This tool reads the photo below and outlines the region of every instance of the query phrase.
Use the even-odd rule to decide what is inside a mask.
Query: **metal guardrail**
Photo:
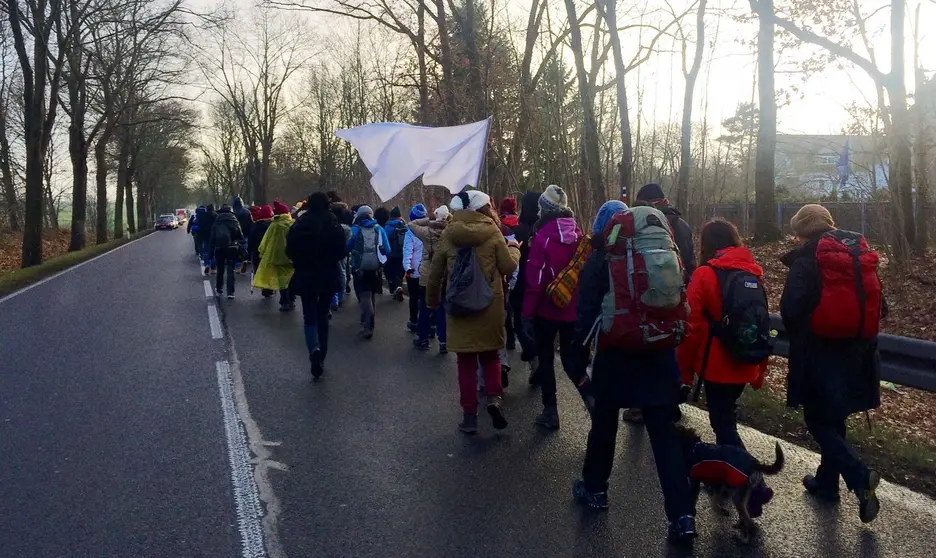
[[[896,384],[928,391],[936,391],[936,342],[885,334],[880,334],[878,339],[882,366],[882,379]],[[778,333],[774,350],[776,356],[787,357],[789,353],[789,342],[779,314],[772,314],[771,325]]]

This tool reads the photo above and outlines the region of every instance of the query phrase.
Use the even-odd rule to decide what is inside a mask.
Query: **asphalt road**
[[[560,386],[562,430],[544,435],[531,424],[540,404],[517,372],[507,395],[509,430],[496,435],[483,415],[481,435],[466,439],[454,428],[460,417],[453,357],[413,351],[404,306],[385,298],[378,303],[377,334],[372,342],[357,341],[354,302],[334,317],[326,376],[317,384],[310,383],[299,312],[281,315],[273,302],[249,295],[246,278],[238,277],[238,300],[221,302],[212,328],[204,286],[187,236],[179,231],[155,234],[0,303],[0,556],[197,556],[382,557],[670,556],[663,539],[665,521],[649,443],[641,427],[622,427],[608,513],[584,512],[571,501],[571,484],[580,471],[588,422],[584,410],[567,381]],[[883,509],[875,524],[862,526],[851,497],[838,506],[820,505],[805,496],[798,480],[816,464],[814,455],[786,444],[788,469],[770,482],[778,494],[761,519],[762,536],[754,546],[741,547],[731,538],[730,522],[713,514],[702,498],[696,556],[869,556],[931,557],[936,553],[936,502],[890,484],[880,490]],[[755,454],[770,457],[772,441],[747,429],[742,435]],[[705,431],[703,415],[687,409],[688,420]]]

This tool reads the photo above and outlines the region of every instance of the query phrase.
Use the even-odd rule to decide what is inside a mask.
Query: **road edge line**
[[[25,286],[15,291],[0,298],[0,304],[16,297],[34,288],[44,284],[58,277],[111,254],[123,248],[145,239],[154,235],[151,233],[141,236],[141,237],[119,245],[103,253],[68,267],[47,277]]]
[[[233,381],[230,364],[226,361],[217,361],[216,370],[232,482],[239,533],[241,537],[242,555],[246,558],[266,558],[267,554],[264,542],[262,519],[263,514],[251,463],[251,453],[244,427],[236,409]]]

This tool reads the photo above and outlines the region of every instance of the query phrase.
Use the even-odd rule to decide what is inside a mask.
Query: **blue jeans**
[[[429,337],[430,324],[435,322],[437,336],[440,343],[447,343],[446,324],[446,316],[444,306],[440,306],[437,310],[431,311],[426,304],[425,295],[425,289],[421,289],[421,294],[417,330],[418,340],[422,342],[428,341]]]
[[[346,291],[348,282],[347,271],[347,260],[343,260],[338,263],[340,279],[340,290],[333,296],[332,301],[333,305],[337,305],[343,301]]]
[[[209,243],[207,242],[203,242],[202,255],[203,267],[210,267],[210,269],[216,269],[217,264],[213,254],[211,253]]]

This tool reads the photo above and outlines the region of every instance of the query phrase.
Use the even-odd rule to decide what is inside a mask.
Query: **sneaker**
[[[227,297],[228,300],[233,300],[235,299],[235,295],[232,293],[230,294],[228,294]]]
[[[859,501],[859,517],[863,523],[870,523],[876,518],[880,510],[880,503],[875,492],[880,483],[880,474],[873,470],[869,472],[868,483],[868,487],[864,489],[860,489],[855,491]]]
[[[697,537],[697,533],[694,516],[690,515],[679,517],[676,521],[670,523],[668,527],[668,540],[673,543],[682,545],[689,544]]]
[[[498,396],[490,399],[487,405],[487,410],[492,419],[492,422],[495,429],[500,430],[507,429],[508,423],[504,414],[501,402],[502,398]]]
[[[458,424],[458,429],[463,433],[467,435],[472,435],[477,434],[478,430],[477,421],[477,413],[464,413],[462,422]]]
[[[211,269],[210,271],[210,275],[214,276],[217,275],[217,270],[215,269]]]
[[[241,275],[245,275],[247,273],[248,269],[248,264],[247,262],[243,262],[241,267],[240,272]]]
[[[635,424],[642,424],[643,420],[642,411],[639,409],[624,409],[622,412],[622,421],[625,422]]]
[[[210,271],[210,266],[205,266],[204,269],[204,275],[209,275]]]
[[[324,372],[324,368],[322,360],[320,351],[316,351],[310,355],[311,370],[311,374],[314,382],[320,379]]]
[[[415,339],[413,342],[414,347],[418,350],[423,351],[428,351],[430,348],[430,344],[428,340]]]
[[[535,357],[528,361],[529,370],[528,383],[529,386],[539,386],[539,380],[537,375],[538,365],[538,358]]]
[[[814,475],[806,475],[802,481],[804,487],[808,493],[817,498],[826,502],[837,503],[840,499],[838,486],[832,487],[820,482]]]
[[[442,355],[446,355],[448,354],[447,345],[446,343],[440,343],[439,346],[439,354]]]
[[[535,418],[535,424],[544,428],[551,430],[557,430],[560,426],[558,411],[557,406],[544,406],[543,412]]]
[[[404,291],[402,287],[397,287],[395,292],[394,295],[394,299],[398,302],[403,302],[405,298],[404,295]]]
[[[417,333],[418,328],[418,324],[416,322],[410,321],[407,324],[407,328],[409,332],[413,333]]]
[[[579,503],[592,509],[599,510],[604,510],[608,509],[608,503],[607,492],[592,492],[588,491],[583,480],[579,479],[574,482],[573,487],[573,496]]]
[[[223,295],[223,291],[221,289],[217,289],[215,292],[215,296],[220,299]]]
[[[364,331],[364,338],[365,340],[369,340],[373,338],[374,334],[374,330],[371,328],[366,328]]]
[[[503,389],[509,387],[509,372],[511,371],[511,367],[504,363],[501,367],[501,380]]]

